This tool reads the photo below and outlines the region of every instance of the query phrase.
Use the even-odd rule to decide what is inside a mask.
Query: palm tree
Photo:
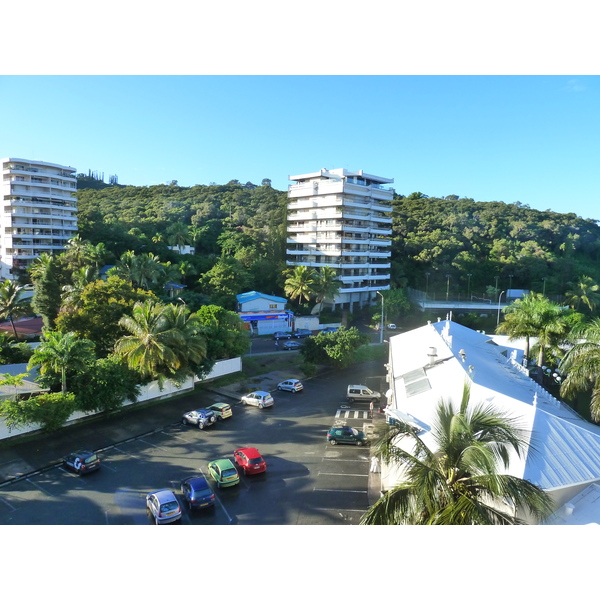
[[[560,373],[567,378],[561,384],[561,394],[567,398],[573,398],[578,392],[592,389],[590,408],[591,415],[594,421],[600,422],[600,318],[595,318],[591,322],[583,324],[573,330],[572,337],[575,344],[568,350],[560,364]]]
[[[114,275],[120,277],[120,278],[133,284],[133,274],[135,266],[135,262],[136,256],[134,250],[128,250],[122,254],[117,262],[117,264],[108,271],[107,275],[111,276]]]
[[[145,378],[155,378],[162,382],[166,377],[177,381],[196,372],[197,368],[207,356],[206,342],[202,330],[202,324],[196,314],[190,314],[186,306],[169,304],[165,305],[152,301],[148,301],[134,305],[132,317],[125,316],[118,322],[132,334],[119,339],[115,346],[115,352],[124,356],[130,368],[138,370]]]
[[[319,304],[319,315],[321,311],[323,302],[328,299],[332,299],[336,296],[340,289],[341,283],[338,278],[336,269],[329,266],[324,266],[315,273],[314,279],[313,290],[316,294],[317,298],[316,299]]]
[[[531,292],[503,309],[506,314],[504,321],[498,325],[496,332],[500,334],[507,334],[510,340],[525,338],[526,342],[524,355],[528,360],[530,352],[530,337],[541,337],[541,343],[538,347],[540,351],[539,366],[543,363],[544,352],[546,344],[544,340],[549,337],[554,330],[561,331],[562,324],[558,323],[564,313],[561,306],[551,301],[543,294]]]
[[[72,283],[62,287],[62,291],[63,309],[74,308],[78,308],[81,296],[86,286],[90,283],[97,280],[98,276],[98,271],[96,267],[82,267],[73,272],[71,277]]]
[[[10,280],[5,280],[0,286],[0,319],[7,319],[10,321],[15,339],[18,340],[18,335],[14,321],[14,319],[24,315],[30,310],[27,301],[21,298],[21,294],[23,287]]]
[[[388,428],[376,446],[376,455],[386,462],[404,467],[404,479],[369,508],[362,518],[362,524],[435,524],[439,525],[508,524],[524,524],[523,520],[516,514],[521,509],[539,520],[551,515],[553,508],[552,500],[543,490],[528,481],[500,472],[498,468],[508,469],[511,449],[519,456],[528,448],[526,432],[520,429],[514,419],[488,405],[469,406],[470,388],[466,383],[458,411],[451,402],[439,401],[436,422],[431,424],[435,448],[427,446],[412,425],[400,422]],[[403,439],[413,441],[413,452],[403,450],[396,442]]]
[[[315,273],[313,269],[303,265],[299,265],[294,268],[287,271],[289,275],[284,284],[284,291],[292,301],[298,297],[300,306],[302,303],[302,298],[309,300],[314,294],[313,288],[314,282],[314,275]]]
[[[163,266],[160,261],[159,257],[151,253],[147,254],[143,254],[135,257],[133,262],[132,279],[133,283],[139,287],[148,290],[152,285],[157,283],[163,271]]]
[[[180,254],[183,247],[191,242],[189,227],[182,222],[178,221],[168,227],[167,232],[167,238],[170,245],[178,247]]]
[[[67,390],[66,370],[84,370],[87,365],[95,359],[93,342],[80,338],[73,332],[63,333],[56,331],[44,331],[43,340],[35,350],[29,361],[28,369],[39,365],[41,374],[53,373],[60,374],[61,380],[61,390],[64,394]]]
[[[201,333],[202,327],[198,316],[194,314],[190,315],[189,310],[184,306],[180,304],[177,305],[169,304],[164,306],[163,315],[165,322],[165,328],[171,331],[173,336],[173,349],[178,358],[180,365],[180,369],[186,372],[183,374],[191,374],[194,366],[202,362],[206,357],[207,351],[205,339]]]
[[[591,312],[593,312],[600,301],[600,287],[590,276],[583,276],[574,284],[569,284],[573,287],[566,292],[566,297],[570,306],[577,311],[583,302]]]

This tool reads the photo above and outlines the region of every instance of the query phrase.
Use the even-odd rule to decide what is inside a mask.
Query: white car
[[[147,513],[154,518],[156,524],[167,524],[181,520],[182,514],[181,508],[177,499],[173,492],[168,489],[162,489],[146,495],[146,503]]]
[[[244,405],[250,405],[257,406],[261,409],[273,406],[274,400],[270,393],[265,391],[255,391],[245,395],[241,397],[241,403]]]
[[[283,390],[288,391],[295,393],[303,390],[303,384],[297,379],[289,379],[279,383],[277,387],[278,390],[283,391]]]
[[[389,323],[387,326],[388,329],[391,330],[396,330],[396,325],[393,323]]]

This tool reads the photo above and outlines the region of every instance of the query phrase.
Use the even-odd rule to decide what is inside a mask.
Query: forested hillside
[[[494,297],[498,289],[523,288],[558,296],[565,294],[584,276],[600,282],[600,229],[596,221],[581,218],[574,214],[535,210],[519,203],[486,203],[455,196],[436,198],[414,193],[408,196],[397,195],[393,201],[393,229],[392,280],[395,287],[408,286],[428,291],[430,295],[473,295]],[[201,185],[182,187],[175,183],[147,187],[114,185],[98,189],[83,188],[78,191],[80,235],[95,244],[103,242],[116,260],[128,249],[139,254],[151,252],[161,259],[178,263],[185,260],[193,267],[185,282],[192,291],[228,296],[252,288],[270,293],[283,294],[282,272],[285,268],[286,214],[287,193],[273,189],[266,179],[261,186],[233,181],[223,185]],[[196,246],[196,257],[180,256],[168,250],[167,245],[178,245],[185,242]]]
[[[519,203],[477,202],[471,199],[452,196],[441,198],[430,198],[418,192],[405,197],[396,197],[394,201],[394,235],[393,260],[401,264],[409,285],[423,290],[429,284],[429,292],[445,293],[449,278],[450,293],[464,297],[469,287],[471,293],[483,294],[487,286],[530,289],[552,295],[562,295],[585,275],[600,282],[600,229],[596,221],[581,218],[574,214],[535,210]]]

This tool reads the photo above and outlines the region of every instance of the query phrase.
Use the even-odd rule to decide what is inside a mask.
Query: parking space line
[[[25,480],[29,483],[30,483],[41,491],[45,494],[49,496],[54,496],[53,494],[47,491],[42,487],[38,484],[36,483],[32,480],[28,478],[28,479]]]
[[[331,476],[352,477],[352,476],[357,477],[367,477],[370,475],[366,474],[352,474],[338,473],[318,472],[318,475]]]
[[[18,510],[10,504],[6,499],[1,496],[0,495],[0,500],[2,501],[13,511]]]
[[[361,458],[357,459],[342,459],[334,458],[324,457],[323,456],[322,461],[339,462],[366,462],[369,460],[368,457]]]
[[[369,492],[366,490],[348,490],[336,489],[322,488],[318,488],[314,487],[312,491],[321,491],[337,493],[353,493],[366,494]]]
[[[215,495],[215,499],[224,512],[230,524],[234,521],[233,520],[224,506],[215,490],[213,488],[213,492]],[[204,474],[204,473],[201,467],[199,470],[202,475],[206,477],[207,481],[210,479]],[[211,488],[212,490],[212,485]]]
[[[165,452],[169,451],[165,448],[157,445],[140,438],[139,441],[148,445],[154,447],[163,451]]]

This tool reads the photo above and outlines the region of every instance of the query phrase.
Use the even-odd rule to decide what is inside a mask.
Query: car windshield
[[[165,503],[161,505],[161,511],[163,512],[167,512],[175,510],[178,508],[178,503],[175,501],[171,501]]]
[[[97,461],[98,459],[97,455],[93,454],[85,459],[84,462],[84,463],[88,464]]]
[[[256,464],[260,464],[263,462],[262,459],[263,458],[253,458],[249,460],[249,464],[256,465]]]
[[[237,472],[235,468],[230,468],[222,471],[222,477],[228,477],[237,474]]]

